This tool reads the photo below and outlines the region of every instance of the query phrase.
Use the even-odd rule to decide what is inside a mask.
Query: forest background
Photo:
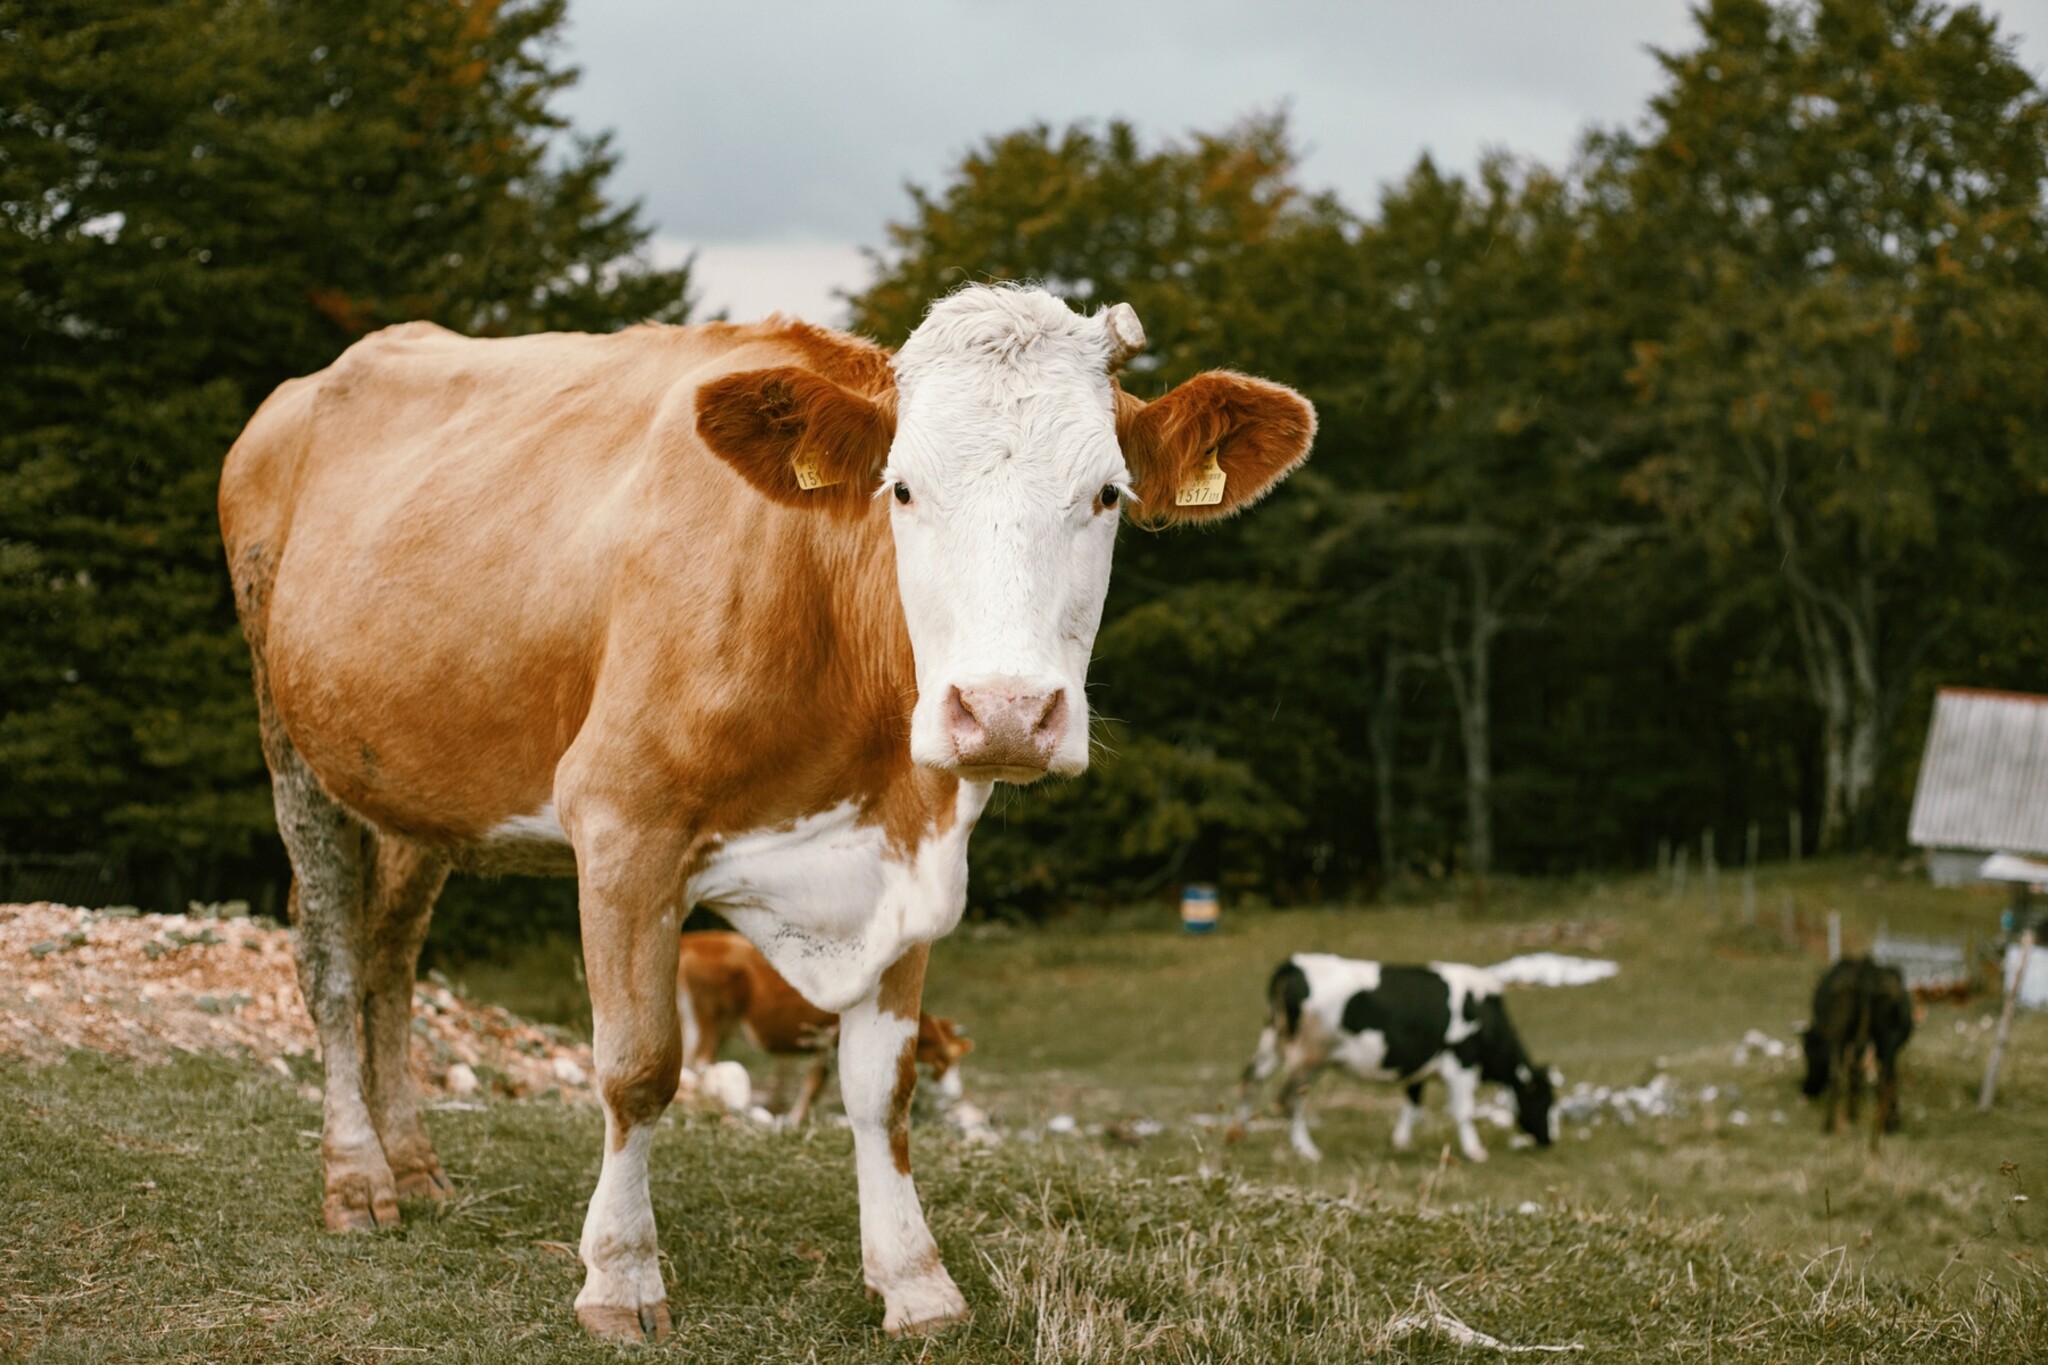
[[[1006,792],[975,833],[973,911],[1031,917],[1216,880],[1236,903],[1363,900],[1419,882],[1632,867],[1713,830],[1727,859],[1756,831],[1761,853],[1898,848],[1936,686],[2044,690],[2048,659],[2048,99],[1989,16],[1926,0],[1711,0],[1637,121],[1590,132],[1564,166],[1497,155],[1468,177],[1422,162],[1369,205],[1303,185],[1284,112],[1164,138],[1112,121],[991,136],[887,226],[853,325],[894,345],[934,298],[970,280],[1037,280],[1082,308],[1132,302],[1152,341],[1125,379],[1142,396],[1219,365],[1294,383],[1316,401],[1322,424],[1312,461],[1253,515],[1212,530],[1124,534],[1093,671],[1098,757],[1084,779]],[[552,114],[566,1],[0,0],[0,898],[44,893],[169,908],[232,896],[277,909],[285,871],[212,506],[222,456],[262,396],[381,325],[421,317],[479,335],[690,319],[689,270],[655,268],[641,211],[609,193],[615,150]],[[565,889],[458,886],[435,931],[443,952],[476,952],[564,922]]]

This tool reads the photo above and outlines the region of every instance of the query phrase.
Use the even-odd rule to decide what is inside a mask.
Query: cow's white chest
[[[967,839],[991,791],[988,784],[961,783],[953,821],[945,833],[928,836],[910,854],[890,848],[881,827],[858,819],[858,807],[849,802],[775,828],[727,836],[711,849],[685,887],[685,905],[713,908],[760,948],[780,973],[817,1007],[837,1013],[871,993],[880,974],[912,944],[934,940],[954,928],[965,905]],[[574,872],[573,851],[551,804],[532,815],[502,822],[460,860],[476,870]]]
[[[782,827],[722,839],[687,884],[686,898],[693,905],[706,905],[731,918],[736,912],[761,911],[784,917],[813,933],[841,936],[857,932],[871,915],[882,894],[887,847],[882,828],[857,821],[857,807],[848,802]]]
[[[872,992],[881,973],[911,945],[940,938],[956,925],[965,905],[967,838],[990,792],[987,784],[962,784],[952,825],[942,834],[929,835],[910,853],[890,848],[880,827],[862,823],[850,802],[779,828],[726,838],[713,850],[687,885],[686,901],[714,909],[757,946],[784,977],[818,1008],[838,1013]]]

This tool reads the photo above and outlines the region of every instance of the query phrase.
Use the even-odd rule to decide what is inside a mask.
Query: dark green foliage
[[[425,316],[470,332],[609,327],[684,314],[686,273],[648,270],[636,257],[648,229],[603,193],[615,159],[602,140],[564,144],[547,99],[573,77],[552,62],[548,42],[563,20],[563,0],[508,4],[390,0],[344,5],[166,0],[0,0],[0,451],[0,819],[9,850],[105,850],[137,868],[139,896],[171,903],[278,864],[243,649],[233,618],[213,509],[220,460],[255,405],[279,380],[320,368],[360,334],[389,322]]]
[[[1364,218],[1300,188],[1280,119],[1147,150],[1125,126],[1015,132],[968,155],[942,193],[919,192],[856,316],[899,337],[931,298],[970,278],[1039,279],[1079,304],[1131,300],[1158,344],[1130,383],[1140,394],[1209,366],[1243,367],[1303,387],[1323,416],[1312,464],[1241,524],[1164,538],[1125,535],[1094,674],[1105,752],[1081,786],[1014,795],[977,838],[977,899],[992,907],[1149,888],[1198,874],[1285,896],[1453,870],[1549,870],[1645,860],[1658,841],[1719,827],[1724,861],[1756,820],[1767,857],[1785,851],[1787,813],[1804,813],[1807,844],[1897,844],[1932,689],[1939,682],[2043,688],[2041,478],[2048,252],[2040,188],[2048,165],[2048,103],[1985,16],[1918,0],[1730,1],[1702,7],[1698,46],[1662,58],[1670,77],[1639,131],[1595,135],[1568,174],[1494,157],[1468,180],[1423,161]]]
[[[1151,338],[1123,382],[1146,397],[1209,367],[1235,367],[1302,387],[1322,418],[1314,460],[1251,515],[1220,527],[1124,537],[1091,678],[1098,753],[1085,779],[1000,793],[975,840],[973,905],[998,916],[1163,893],[1181,880],[1220,880],[1234,898],[1313,899],[1456,873],[1549,871],[1645,862],[1660,841],[1717,829],[1725,862],[1755,820],[1765,857],[1782,855],[1794,810],[1812,843],[1896,846],[1937,683],[2048,690],[2048,216],[2048,102],[1988,17],[1924,0],[1715,0],[1639,125],[1594,135],[1567,169],[1494,158],[1464,177],[1424,161],[1367,207],[1305,189],[1282,117],[1156,143],[1117,122],[994,136],[913,201],[853,309],[856,328],[898,342],[934,298],[970,280],[1039,280],[1079,306],[1131,301]],[[603,194],[613,157],[603,140],[573,141],[547,112],[562,3],[0,3],[0,356],[0,825],[6,853],[112,853],[138,900],[238,894],[280,868],[210,505],[220,455],[261,395],[384,321],[427,316],[471,332],[590,327],[683,314],[685,277],[638,263],[645,227]],[[566,921],[564,889],[461,886],[434,938],[445,961]]]

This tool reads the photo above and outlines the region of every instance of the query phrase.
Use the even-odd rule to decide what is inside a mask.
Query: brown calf
[[[810,1004],[776,972],[764,955],[739,933],[710,931],[683,934],[679,956],[678,999],[682,1018],[684,1066],[700,1070],[713,1064],[730,1034],[742,1029],[753,1044],[771,1055],[807,1055],[815,1058],[789,1116],[792,1125],[802,1126],[831,1069],[838,1042],[838,1017]],[[914,1059],[943,1091],[957,1095],[958,1061],[974,1049],[973,1040],[959,1036],[954,1021],[920,1012]]]

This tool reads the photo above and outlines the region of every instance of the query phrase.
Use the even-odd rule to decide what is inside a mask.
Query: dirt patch
[[[47,1064],[80,1047],[148,1062],[181,1053],[226,1053],[268,1062],[317,1052],[316,1036],[300,995],[288,930],[258,920],[91,910],[43,903],[0,906],[0,1054]],[[566,1098],[590,1100],[590,1047],[496,1007],[476,1004],[435,983],[415,988],[412,1066],[424,1092],[466,1094],[478,1085],[512,1097],[558,1092]]]

